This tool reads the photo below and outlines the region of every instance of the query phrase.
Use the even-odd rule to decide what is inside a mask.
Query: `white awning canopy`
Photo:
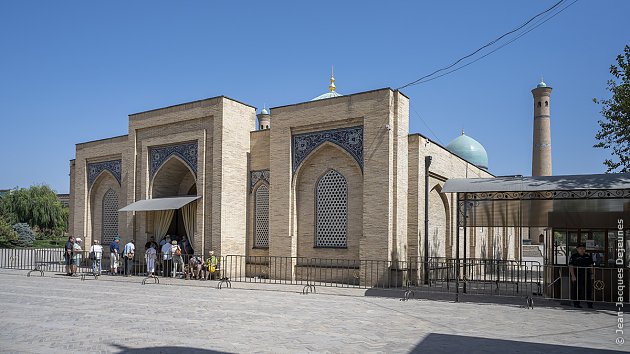
[[[119,210],[120,211],[147,211],[170,210],[180,209],[187,204],[192,202],[202,197],[200,196],[188,196],[186,197],[181,197],[159,198],[143,200],[138,201],[131,204]]]

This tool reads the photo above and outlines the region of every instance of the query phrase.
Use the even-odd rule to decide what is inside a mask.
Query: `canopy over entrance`
[[[179,209],[188,204],[200,198],[200,196],[189,196],[185,197],[156,198],[152,199],[142,200],[133,203],[119,210],[120,211],[150,211],[171,210],[175,210]]]
[[[446,182],[442,192],[449,193],[458,193],[459,225],[474,227],[604,227],[616,225],[618,217],[630,220],[630,174],[621,174],[574,175],[560,176],[514,177],[505,177],[474,179],[451,179]]]

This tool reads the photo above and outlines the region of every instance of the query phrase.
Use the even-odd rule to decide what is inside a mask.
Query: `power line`
[[[434,80],[452,73],[464,68],[484,58],[508,45],[512,43],[543,24],[562,12],[577,2],[579,0],[574,0],[574,1],[562,9],[543,20],[543,19],[537,22],[526,31],[520,34],[516,37],[505,43],[495,49],[472,61],[454,69],[440,75],[420,81],[415,82],[413,85],[424,83]]]
[[[537,14],[518,27],[502,35],[490,42],[481,47],[469,54],[460,58],[453,63],[443,68],[437,70],[416,80],[415,80],[400,87],[397,89],[400,89],[420,83],[421,81],[430,77],[442,71],[447,70],[451,68],[459,63],[463,60],[468,58],[474,55],[480,51],[494,44],[498,41],[507,36],[520,30],[526,26],[537,18],[551,11],[557,7],[566,0],[560,0],[552,6],[545,10]]]
[[[412,110],[424,124],[427,128],[429,131],[436,139],[441,145],[445,146],[445,144],[441,141],[437,135],[424,120],[420,115],[415,109],[412,104],[410,107]]]

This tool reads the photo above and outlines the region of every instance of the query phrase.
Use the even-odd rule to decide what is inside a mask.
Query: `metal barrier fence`
[[[125,259],[121,256],[112,263],[109,252],[104,252],[100,260],[91,260],[88,251],[81,251],[72,260],[78,275],[130,275],[156,278],[165,277],[224,280],[220,283],[238,282],[301,285],[305,292],[313,292],[318,287],[404,290],[406,295],[428,292],[438,293],[533,297],[540,296],[551,299],[571,301],[618,302],[618,286],[622,286],[622,297],[624,302],[628,302],[630,269],[624,274],[619,272],[619,268],[603,268],[575,269],[576,280],[572,281],[569,266],[542,266],[539,262],[489,259],[472,259],[462,260],[432,257],[425,262],[423,258],[411,258],[401,261],[326,259],[320,258],[230,255],[216,258],[216,262],[209,268],[205,257],[183,254],[180,260],[169,255],[156,254],[151,275],[144,252],[136,252],[134,259]],[[0,249],[0,268],[30,270],[29,275],[34,272],[66,273],[66,261],[63,248],[50,249]],[[189,261],[196,257],[202,260],[203,264]]]
[[[549,266],[545,267],[545,285],[544,294],[546,298],[570,301],[574,301],[574,305],[582,301],[587,302],[607,302],[612,303],[623,302],[628,303],[630,294],[630,269],[626,268],[578,267],[563,266]]]

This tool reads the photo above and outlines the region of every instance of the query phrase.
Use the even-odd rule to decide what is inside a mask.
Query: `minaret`
[[[259,123],[259,130],[263,130],[271,128],[270,127],[270,115],[267,109],[263,106],[263,110],[262,108],[260,115],[259,113],[257,116]]]
[[[551,142],[550,119],[550,96],[552,88],[547,86],[541,78],[541,82],[531,91],[534,99],[534,118],[533,141],[532,168],[532,176],[552,176]]]

